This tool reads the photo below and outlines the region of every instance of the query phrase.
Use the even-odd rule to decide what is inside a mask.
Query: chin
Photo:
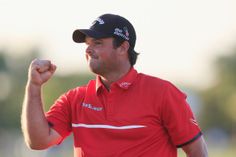
[[[90,71],[96,74],[100,73],[97,71],[99,71],[97,67],[94,65],[90,63],[89,62],[89,67]]]
[[[102,69],[101,69],[97,66],[89,66],[91,72],[92,72],[98,75],[102,75],[103,74]]]
[[[95,69],[91,69],[90,67],[90,71],[95,74],[100,75],[102,74],[97,70]]]
[[[95,60],[89,60],[88,63],[88,65],[90,69],[90,71],[96,74],[101,75],[102,74],[102,70],[100,64],[97,64],[99,63]]]

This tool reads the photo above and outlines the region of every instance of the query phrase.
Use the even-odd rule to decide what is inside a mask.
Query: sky
[[[57,74],[68,74],[74,72],[79,73],[88,70],[85,58],[85,44],[77,44],[73,42],[71,36],[74,30],[78,28],[88,28],[97,17],[105,13],[109,13],[118,14],[128,19],[134,26],[136,30],[137,38],[135,50],[140,53],[137,63],[135,67],[138,71],[165,79],[175,83],[183,84],[199,88],[207,87],[213,84],[216,79],[215,71],[213,67],[213,63],[216,58],[222,55],[229,53],[231,48],[235,46],[236,42],[236,0],[144,0],[101,0],[97,1],[67,0],[0,0],[0,49],[6,50],[13,56],[21,55],[33,48],[39,48],[43,55],[40,59],[49,59],[58,66]]]

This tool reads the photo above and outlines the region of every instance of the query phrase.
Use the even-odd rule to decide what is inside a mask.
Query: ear
[[[130,46],[128,42],[126,41],[124,41],[120,46],[120,48],[119,46],[120,52],[121,54],[125,54],[129,52],[128,51]]]

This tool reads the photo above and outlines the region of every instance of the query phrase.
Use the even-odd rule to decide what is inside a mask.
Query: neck
[[[101,80],[105,86],[108,90],[110,89],[110,85],[114,82],[118,81],[118,80],[128,73],[131,67],[132,66],[127,66],[126,68],[122,69],[118,70],[120,71],[115,71],[111,72],[105,76],[101,76]]]

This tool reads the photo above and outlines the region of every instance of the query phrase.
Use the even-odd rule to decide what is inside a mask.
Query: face
[[[113,38],[107,38],[97,39],[88,37],[87,36],[85,41],[87,45],[86,54],[86,58],[91,71],[97,74],[105,76],[108,73],[114,71],[119,66],[117,60],[117,48],[116,50],[113,46]]]

